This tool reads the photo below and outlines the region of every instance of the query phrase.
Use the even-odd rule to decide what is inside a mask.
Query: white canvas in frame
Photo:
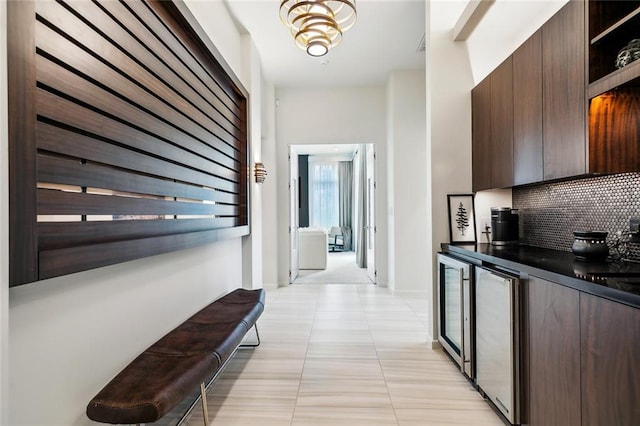
[[[450,239],[450,243],[476,243],[476,233],[475,218],[474,197],[472,194],[451,194],[447,196],[448,200],[449,227]]]

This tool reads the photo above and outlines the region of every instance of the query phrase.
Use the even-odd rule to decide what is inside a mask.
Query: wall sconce
[[[256,162],[254,166],[254,171],[256,183],[262,183],[266,180],[267,173],[266,169],[263,163],[260,162]]]

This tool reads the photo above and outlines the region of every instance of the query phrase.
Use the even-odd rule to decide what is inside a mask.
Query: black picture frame
[[[477,242],[474,198],[474,194],[448,194],[447,197],[450,244],[474,244]]]

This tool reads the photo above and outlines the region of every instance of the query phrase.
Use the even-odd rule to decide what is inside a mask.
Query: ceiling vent
[[[416,50],[418,52],[425,52],[426,48],[426,44],[425,39],[426,34],[423,34]]]

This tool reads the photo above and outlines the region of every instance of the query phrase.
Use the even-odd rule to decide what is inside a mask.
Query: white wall
[[[242,240],[235,239],[177,252],[143,259],[8,289],[8,221],[6,107],[1,107],[0,114],[0,215],[3,219],[0,223],[0,343],[0,424],[23,425],[80,425],[92,423],[84,415],[87,402],[127,363],[154,341],[205,304],[242,283]],[[244,82],[256,80],[243,56],[247,51],[222,2],[202,2],[187,0],[187,4],[211,36],[212,41],[226,57],[230,65]],[[0,103],[6,106],[6,3],[2,0],[0,7]]]
[[[261,112],[262,106],[262,80],[260,56],[251,37],[246,34],[242,36],[242,45],[244,53],[243,69],[247,75],[248,80],[245,87],[251,94],[248,107],[249,111],[249,166],[250,170],[249,177],[249,201],[251,234],[243,238],[243,287],[249,289],[262,288],[263,284],[262,255],[262,185],[257,183],[255,179],[254,163],[262,161],[262,116]]]
[[[490,8],[485,16],[466,42],[473,76],[474,85],[482,80],[562,7],[569,0],[498,0]]]
[[[0,218],[4,218],[0,222],[0,424],[8,424],[9,403],[8,399],[9,379],[9,360],[8,355],[9,335],[8,331],[9,319],[8,272],[8,219],[8,164],[8,128],[6,112],[8,108],[7,89],[7,44],[6,39],[7,33],[6,0],[0,0]]]
[[[429,92],[430,125],[428,129],[430,144],[430,163],[428,167],[431,172],[431,217],[432,241],[425,259],[430,259],[433,264],[441,243],[448,241],[447,194],[458,194],[471,193],[471,114],[470,93],[473,83],[470,65],[465,44],[452,41],[451,30],[465,4],[457,4],[457,9],[447,2],[431,2],[429,19],[430,35],[427,57],[427,73]],[[437,337],[435,326],[437,321],[432,321],[432,337]],[[432,268],[430,275],[435,282],[435,268]],[[434,296],[433,301],[433,312],[436,312]]]
[[[384,287],[387,283],[386,264],[382,263],[382,259],[386,259],[387,235],[386,213],[387,173],[386,161],[379,160],[386,158],[386,136],[385,87],[360,87],[354,88],[319,89],[278,89],[276,95],[278,106],[276,110],[276,167],[281,171],[277,178],[278,220],[278,253],[265,253],[265,263],[278,261],[278,284],[285,285],[288,281],[289,260],[288,245],[288,222],[287,157],[289,145],[358,143],[374,143],[378,160],[375,165],[377,174],[376,211],[378,231],[376,235],[378,272],[378,284]]]
[[[10,396],[9,425],[40,424],[80,425],[90,423],[84,413],[87,403],[117,372],[153,342],[207,303],[239,285],[242,279],[240,271],[241,259],[239,238],[221,243],[140,260],[13,288],[10,292]]]
[[[391,74],[387,86],[388,130],[389,145],[388,149],[389,159],[388,164],[389,187],[388,198],[389,210],[388,214],[389,226],[389,285],[396,292],[418,291],[425,292],[431,289],[431,281],[428,275],[427,262],[424,256],[430,244],[427,238],[427,229],[429,225],[426,197],[427,193],[427,176],[429,171],[425,164],[427,153],[425,116],[425,74],[423,69],[418,71],[397,71]]]
[[[278,200],[278,181],[280,173],[286,173],[286,170],[279,171],[277,165],[275,120],[275,87],[271,84],[264,82],[263,87],[263,123],[262,146],[262,158],[268,173],[262,189],[263,193],[262,219],[263,237],[262,241],[263,259],[263,282],[265,287],[278,287],[278,282],[278,204],[274,201]]]

